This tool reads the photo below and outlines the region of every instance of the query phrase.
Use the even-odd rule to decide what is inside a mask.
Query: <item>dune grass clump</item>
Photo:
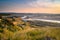
[[[51,28],[49,34],[49,36],[53,38],[53,39],[60,40],[60,28]]]
[[[33,31],[27,32],[27,34],[28,38],[32,40],[44,40],[45,35],[45,31],[35,30],[31,30]]]

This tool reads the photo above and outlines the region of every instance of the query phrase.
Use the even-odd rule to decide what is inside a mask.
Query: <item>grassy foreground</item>
[[[12,32],[7,29],[4,29],[4,33],[0,33],[0,40],[60,40],[60,28],[52,28],[48,27],[50,28],[30,28],[22,30],[16,32]]]
[[[16,23],[18,20],[13,20],[13,21],[12,20],[9,20],[10,21],[3,19],[0,20],[0,40],[60,40],[60,28],[57,28],[57,27],[40,27],[39,28],[37,27],[37,28],[33,28],[33,27],[31,27],[29,23],[25,23],[23,22],[21,23],[21,21],[20,20],[18,24],[20,24],[20,26],[17,26],[17,24],[14,25],[12,22],[14,21]],[[22,26],[21,26],[22,25]]]

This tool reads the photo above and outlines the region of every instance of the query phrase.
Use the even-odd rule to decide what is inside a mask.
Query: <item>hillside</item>
[[[14,17],[10,18],[12,17],[9,17],[5,18],[1,18],[0,21],[0,40],[60,40],[60,28],[58,27],[44,27],[36,26],[32,24],[29,23],[31,22],[26,22],[21,19],[20,17]],[[33,26],[32,27],[32,25],[33,25]]]

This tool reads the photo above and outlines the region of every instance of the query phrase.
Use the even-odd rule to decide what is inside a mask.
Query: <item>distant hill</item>
[[[4,16],[11,15],[11,14],[4,13],[0,13],[0,16]]]

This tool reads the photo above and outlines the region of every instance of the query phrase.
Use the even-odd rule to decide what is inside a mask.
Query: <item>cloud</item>
[[[0,2],[0,11],[4,11],[15,12],[38,12],[36,13],[41,12],[45,12],[52,13],[52,12],[56,13],[54,12],[58,13],[59,12],[60,14],[60,0],[12,0],[14,1],[10,0],[9,2],[7,1],[6,1],[2,2],[4,1]]]
[[[39,7],[46,8],[60,8],[60,1],[58,0],[37,0],[30,2],[24,5],[31,7],[32,7],[35,8],[33,7],[39,8],[37,7],[41,8]]]

